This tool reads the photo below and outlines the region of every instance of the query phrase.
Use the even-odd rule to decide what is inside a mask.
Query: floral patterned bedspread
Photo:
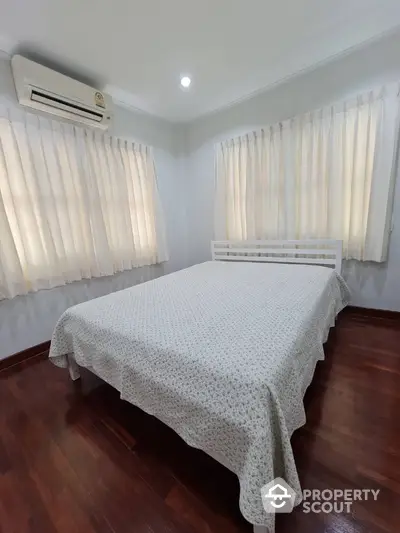
[[[54,331],[49,358],[57,366],[68,367],[67,354],[72,354],[79,365],[92,368],[101,377],[120,391],[121,397],[156,417],[172,428],[190,445],[223,459],[223,463],[240,477],[240,511],[249,522],[274,529],[274,516],[264,513],[260,491],[261,487],[278,476],[284,478],[299,495],[300,486],[290,441],[292,433],[306,422],[302,396],[312,379],[317,361],[324,358],[323,346],[337,313],[349,302],[349,292],[342,278],[333,269],[317,266],[214,261],[201,264],[70,308],[62,315]]]

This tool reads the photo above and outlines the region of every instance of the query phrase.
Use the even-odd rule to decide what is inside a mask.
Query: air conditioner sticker
[[[105,104],[104,97],[101,92],[96,92],[95,95],[95,105],[99,107],[105,108]]]

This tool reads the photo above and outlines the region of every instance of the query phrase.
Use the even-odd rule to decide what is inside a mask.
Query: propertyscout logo
[[[262,499],[264,508],[267,513],[290,513],[293,509],[294,506],[296,493],[282,478],[275,478],[274,480],[262,487],[261,492]]]
[[[380,491],[379,489],[326,489],[322,490],[314,489],[306,489],[302,491],[302,501],[298,507],[305,513],[350,513],[352,505],[354,501],[376,501]],[[261,495],[264,509],[268,513],[290,513],[293,509],[295,501],[296,495],[295,491],[281,478],[276,478],[261,488]]]

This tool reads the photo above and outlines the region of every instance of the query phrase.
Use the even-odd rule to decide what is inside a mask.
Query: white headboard
[[[340,275],[342,263],[342,241],[338,240],[257,240],[253,241],[212,241],[211,246],[212,260],[287,263],[321,265],[327,266],[335,269]]]

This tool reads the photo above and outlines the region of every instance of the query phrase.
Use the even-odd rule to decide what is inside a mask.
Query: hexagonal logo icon
[[[261,495],[264,509],[268,513],[290,513],[293,509],[295,501],[296,495],[295,491],[281,478],[275,478],[275,479],[261,488]]]

